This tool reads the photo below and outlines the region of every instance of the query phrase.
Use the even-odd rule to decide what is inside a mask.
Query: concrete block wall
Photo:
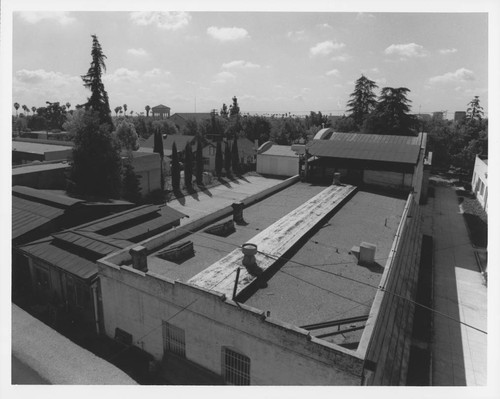
[[[384,271],[380,285],[384,289],[379,289],[375,298],[358,350],[359,354],[366,358],[363,382],[366,385],[405,385],[406,380],[413,325],[413,319],[415,306],[413,302],[416,298],[422,234],[421,229],[421,215],[419,206],[416,204],[414,195],[410,194],[399,230]]]
[[[229,347],[251,358],[250,377],[252,385],[360,385],[363,360],[352,351],[309,336],[307,331],[264,316],[262,311],[229,300],[223,295],[179,282],[174,283],[158,275],[140,272],[126,266],[118,267],[99,260],[99,267],[106,334],[113,338],[116,326],[132,334],[134,344],[154,356],[158,362],[163,359],[163,321],[168,322],[185,331],[186,359],[216,375],[222,376],[222,348]]]

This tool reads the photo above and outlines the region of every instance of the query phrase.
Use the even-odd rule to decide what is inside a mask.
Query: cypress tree
[[[139,202],[141,198],[141,192],[139,179],[134,170],[132,162],[132,155],[130,152],[129,155],[124,162],[123,169],[122,197],[128,201],[135,203]]]
[[[232,166],[233,172],[238,175],[240,171],[239,154],[237,143],[237,138],[235,137],[233,141],[232,148]]]
[[[215,168],[217,177],[221,177],[223,165],[223,161],[221,143],[220,141],[217,141],[216,149],[215,162]]]
[[[187,142],[186,145],[185,149],[184,176],[185,185],[188,189],[192,187],[193,165],[193,156],[191,147],[191,143]]]
[[[180,185],[180,168],[177,150],[175,142],[174,142],[172,146],[171,170],[171,175],[172,187],[174,191],[179,191]]]
[[[231,151],[229,145],[230,144],[226,141],[225,145],[224,158],[224,167],[228,176],[231,174]]]
[[[198,185],[202,185],[203,183],[203,157],[201,139],[198,139],[197,147],[196,152],[196,180]]]

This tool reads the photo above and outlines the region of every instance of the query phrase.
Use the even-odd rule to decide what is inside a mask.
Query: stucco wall
[[[299,173],[299,157],[287,157],[277,156],[262,154],[257,154],[257,173],[279,176],[293,176]]]
[[[134,343],[151,354],[159,361],[163,356],[163,320],[185,330],[186,358],[218,375],[222,375],[222,347],[229,347],[251,358],[250,379],[252,385],[309,385],[359,385],[361,381],[362,361],[354,352],[308,336],[306,331],[264,316],[262,312],[244,305],[238,305],[219,294],[210,292],[179,282],[173,283],[151,273],[145,274],[126,267],[118,268],[99,260],[99,267],[106,333],[113,338],[116,326],[132,334]]]
[[[415,305],[411,302],[416,299],[422,235],[421,230],[421,215],[419,207],[415,201],[414,196],[410,194],[396,238],[384,271],[380,284],[384,289],[378,291],[373,304],[358,350],[359,354],[366,357],[364,376],[364,383],[368,385],[405,385],[407,374]]]

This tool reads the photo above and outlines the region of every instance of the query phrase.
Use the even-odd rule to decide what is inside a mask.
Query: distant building
[[[299,155],[292,150],[291,146],[287,145],[278,145],[269,141],[260,146],[257,152],[257,172],[264,175],[281,176],[289,177],[299,175]]]
[[[474,168],[472,182],[472,189],[477,199],[485,211],[488,212],[488,158],[482,157],[476,155]]]
[[[443,120],[444,116],[444,112],[440,111],[436,112],[433,112],[432,114],[432,118],[436,120]]]
[[[14,139],[12,143],[12,164],[16,165],[29,163],[35,161],[45,162],[46,161],[64,161],[72,158],[72,151],[73,143],[71,142],[44,140],[30,139]]]
[[[420,202],[425,202],[427,194],[422,189],[428,186],[424,183],[424,165],[426,154],[427,133],[420,133],[418,137],[351,133],[338,133],[329,128],[318,132],[313,140],[307,143],[306,147],[307,151],[305,173],[309,180],[321,180],[332,181],[335,173],[339,173],[342,181],[350,184],[385,187],[404,192],[414,191]]]
[[[185,215],[167,206],[145,205],[56,233],[50,236],[14,248],[17,261],[15,269],[30,270],[25,274],[31,283],[32,291],[37,300],[37,304],[54,318],[50,321],[56,323],[60,320],[72,320],[83,329],[90,332],[100,332],[102,327],[102,319],[100,315],[100,302],[99,285],[96,260],[120,250],[134,247],[136,243],[177,226]]]
[[[182,131],[187,124],[189,120],[198,122],[202,122],[210,120],[212,113],[175,113],[168,119],[175,124],[179,131]]]
[[[454,114],[454,121],[456,122],[460,122],[465,120],[466,116],[466,112],[464,111],[456,111]]]
[[[158,119],[166,119],[170,117],[170,108],[164,105],[161,104],[151,108],[152,113],[152,117]]]

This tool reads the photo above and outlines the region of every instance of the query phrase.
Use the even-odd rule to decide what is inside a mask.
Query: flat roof
[[[248,224],[244,226],[235,225],[236,231],[227,237],[221,237],[203,232],[208,228],[220,223],[232,220],[232,217],[226,218],[202,229],[169,245],[192,240],[196,256],[185,261],[181,264],[166,261],[157,257],[158,252],[162,252],[166,247],[158,248],[148,259],[148,270],[174,280],[187,281],[210,266],[241,245],[299,206],[325,189],[325,187],[313,185],[306,183],[296,183],[244,209],[243,214],[244,219]]]
[[[12,168],[12,176],[44,171],[60,169],[66,169],[70,167],[70,164],[64,161],[63,162],[49,163],[43,163],[35,161],[29,164],[18,166]]]
[[[41,143],[26,142],[16,141],[12,141],[12,150],[15,151],[30,153],[43,154],[54,151],[72,151],[72,148],[67,146],[53,144]]]
[[[357,191],[336,210],[303,236],[300,241],[251,285],[241,292],[240,301],[255,308],[270,312],[272,317],[297,326],[368,315],[402,216],[407,199],[366,191]],[[148,270],[171,279],[198,285],[195,280],[204,274],[212,265],[228,255],[309,200],[328,187],[299,182],[245,209],[243,215],[247,225],[235,226],[236,231],[224,238],[201,231],[195,232],[158,249],[148,257]],[[161,259],[156,255],[169,247],[187,241],[192,241],[196,255],[178,264]],[[377,246],[375,264],[370,266],[358,265],[357,258],[351,251],[353,247],[359,246],[364,241]],[[358,342],[362,332],[362,328],[354,332],[322,338],[333,343],[347,345],[351,342]],[[228,279],[235,279],[235,274],[220,273],[220,286],[226,288]],[[325,330],[310,331],[312,335],[319,335]],[[226,218],[207,227],[231,220]],[[217,292],[217,283],[209,288]]]
[[[314,156],[336,158],[376,161],[416,164],[419,156],[422,138],[422,134],[416,137],[410,136],[403,136],[381,135],[354,133],[343,133],[333,132],[329,138],[324,140],[313,140],[306,145],[309,154]]]

